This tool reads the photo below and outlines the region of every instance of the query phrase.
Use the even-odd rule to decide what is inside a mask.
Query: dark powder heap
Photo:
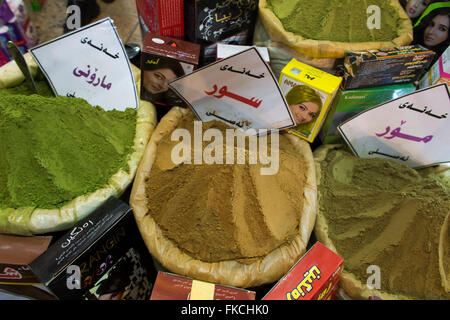
[[[438,179],[423,177],[419,172],[404,165],[384,159],[366,159],[358,158],[343,150],[329,152],[326,160],[321,162],[321,180],[319,186],[320,202],[320,213],[327,219],[328,235],[344,260],[344,269],[352,273],[365,285],[371,273],[367,273],[368,266],[373,265],[379,266],[381,274],[381,290],[393,294],[399,294],[418,299],[450,299],[450,294],[446,292],[442,283],[443,276],[439,269],[439,262],[445,260],[445,253],[450,246],[449,237],[440,238],[445,219],[449,214],[450,203],[449,186]],[[444,248],[439,256],[439,244]],[[443,233],[448,234],[448,225]],[[449,277],[448,267],[445,278]]]

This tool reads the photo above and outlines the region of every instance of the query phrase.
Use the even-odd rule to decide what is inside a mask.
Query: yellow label
[[[313,142],[319,131],[324,121],[331,103],[337,92],[342,81],[342,78],[331,74],[308,65],[293,59],[282,69],[279,81],[280,88],[288,103],[292,114],[298,125],[296,127],[288,129],[288,132],[293,134],[310,142]],[[315,110],[309,114],[316,114],[308,119],[300,115],[296,117],[296,113],[300,113],[295,105],[299,105],[309,101],[315,103]],[[309,97],[316,96],[313,100],[298,101],[295,99],[301,99],[302,94],[297,94],[297,98],[288,95],[291,90],[306,91],[310,90]]]
[[[215,286],[214,284],[196,280],[193,280],[190,295],[190,300],[213,300],[214,298]]]

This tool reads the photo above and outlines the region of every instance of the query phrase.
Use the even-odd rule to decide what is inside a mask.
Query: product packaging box
[[[318,241],[313,246],[289,271],[263,298],[263,300],[332,300],[338,288],[339,281],[343,266],[343,259]]]
[[[168,83],[179,77],[190,73],[198,67],[200,51],[200,45],[195,43],[180,40],[169,37],[154,35],[149,33],[145,38],[141,55],[141,99],[149,101],[156,105],[159,118],[173,106],[186,106],[185,102],[172,90],[168,87]]]
[[[149,300],[156,273],[152,259],[141,237],[131,208],[124,202],[111,196],[107,201],[88,216],[80,221],[57,240],[41,255],[30,264],[31,270],[48,289],[60,300]]]
[[[450,46],[444,52],[423,77],[420,79],[418,87],[420,89],[427,88],[427,87],[442,83],[446,83],[448,88],[450,84]]]
[[[419,45],[407,46],[347,53],[344,60],[343,77],[344,77],[343,86],[345,90],[371,87],[378,86],[413,82],[418,80],[429,67],[434,57],[435,53]]]
[[[215,0],[187,0],[184,7],[185,25],[185,39],[202,45],[201,52],[201,62],[202,66],[216,60],[217,43],[222,43],[238,45],[250,45],[253,38],[253,29],[256,22],[258,7],[258,0],[225,1]]]
[[[252,47],[252,46],[237,45],[233,45],[221,43],[217,43],[217,60],[225,59],[226,58],[239,53],[248,49]],[[264,61],[268,64],[270,64],[270,58],[269,53],[267,47],[255,47],[258,52],[261,56]]]
[[[293,59],[282,69],[280,76],[279,85],[281,90],[288,104],[295,122],[297,126],[288,130],[288,132],[298,136],[310,142],[314,141],[322,125],[331,104],[337,92],[343,79]]]
[[[197,280],[182,276],[170,273],[159,271],[157,277],[153,291],[150,300],[255,300],[255,292],[239,288],[215,284]]]
[[[333,101],[323,126],[319,134],[321,142],[325,144],[334,143],[345,143],[338,131],[337,126],[341,123],[350,118],[363,111],[415,91],[416,87],[411,83],[402,84],[350,90],[340,90]]]
[[[136,6],[142,34],[143,40],[148,33],[156,34],[175,38],[180,40],[184,40],[184,11],[183,0],[136,0]]]
[[[34,275],[29,266],[30,263],[47,250],[51,242],[52,238],[51,236],[22,236],[4,235],[0,234],[0,285],[37,285],[41,284],[40,280]]]

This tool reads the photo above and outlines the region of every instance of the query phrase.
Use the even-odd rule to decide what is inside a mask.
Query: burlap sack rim
[[[1,211],[8,213],[8,226],[2,232],[21,235],[29,235],[60,231],[69,228],[75,223],[88,215],[111,196],[119,196],[132,182],[134,177],[139,163],[142,158],[147,143],[156,124],[156,110],[153,104],[140,100],[137,116],[136,133],[134,140],[134,147],[135,151],[131,154],[128,161],[129,169],[128,173],[123,170],[120,170],[112,176],[106,186],[90,194],[80,196],[61,207],[56,209],[25,208],[11,209],[2,209]],[[23,82],[26,79],[14,61],[11,61],[0,68],[0,88],[6,88],[16,86]],[[30,53],[26,53],[24,57],[34,78],[38,73],[39,67]],[[139,91],[140,85],[140,69],[131,64],[133,75]]]
[[[369,289],[366,284],[362,283],[355,275],[345,270],[344,267],[340,279],[340,285],[349,296],[353,299],[367,300],[371,296],[377,296],[384,300],[410,300],[415,298],[399,294],[393,294],[382,290],[374,289]],[[319,204],[321,200],[321,196],[318,191],[318,203],[316,223],[314,229],[314,234],[319,241],[331,250],[339,254],[339,253],[332,241],[328,235],[328,220],[320,213]],[[317,186],[319,187],[321,182],[321,167],[320,162],[325,160],[327,155],[331,150],[340,149],[345,146],[341,144],[327,144],[319,147],[313,152],[316,169]],[[449,286],[448,279],[445,281],[445,271],[442,263],[444,251],[443,244],[445,233],[445,229],[448,225],[449,215],[447,215],[446,219],[441,229],[439,247],[439,266],[444,287],[448,290]],[[437,168],[437,170],[448,170],[448,168]]]
[[[147,212],[147,201],[145,193],[145,181],[155,160],[159,141],[167,134],[171,133],[182,118],[191,111],[174,106],[163,118],[153,133],[137,172],[131,193],[130,200],[140,232],[151,254],[166,268],[172,272],[187,276],[196,279],[214,283],[246,288],[257,286],[278,281],[306,251],[306,247],[314,226],[316,214],[316,185],[313,159],[311,150],[308,144],[299,138],[289,135],[290,140],[305,159],[309,169],[307,175],[307,188],[305,188],[304,213],[301,220],[301,231],[289,244],[285,244],[274,250],[266,256],[247,263],[232,260],[213,263],[204,262],[191,257],[181,250],[171,241],[164,237],[160,228]]]
[[[397,0],[391,0],[392,6],[397,9],[398,14],[401,21],[397,33],[398,37],[390,41],[372,42],[343,42],[324,40],[318,40],[308,39],[285,30],[281,22],[278,18],[267,6],[267,0],[259,0],[259,16],[264,27],[270,38],[274,41],[279,41],[283,43],[294,50],[315,58],[343,58],[347,52],[368,50],[402,46],[410,44],[413,39],[413,30],[411,21],[400,4]]]

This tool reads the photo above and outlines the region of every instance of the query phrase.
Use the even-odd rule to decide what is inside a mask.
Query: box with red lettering
[[[343,265],[343,258],[342,258],[319,242],[316,242],[313,246],[263,298],[262,300],[332,300],[338,287],[339,280]]]

